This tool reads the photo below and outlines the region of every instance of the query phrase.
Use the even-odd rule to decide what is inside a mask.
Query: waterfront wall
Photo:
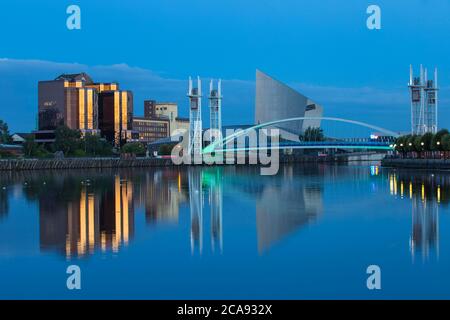
[[[0,160],[0,171],[14,171],[37,170],[52,170],[75,169],[95,169],[110,168],[157,167],[174,166],[173,162],[169,159],[141,158],[130,159],[112,158],[64,158],[62,159],[8,159]],[[279,159],[281,163],[324,163],[328,162],[343,163],[354,161],[380,161],[386,154],[368,153],[350,153],[352,154],[330,155],[321,157],[304,155],[281,155]],[[241,165],[248,165],[248,159]]]
[[[450,170],[450,159],[409,159],[391,158],[387,158],[382,160],[381,165],[385,167],[403,168],[420,169],[431,169]]]
[[[141,158],[131,159],[109,158],[66,158],[64,159],[12,159],[0,160],[0,171],[15,170],[19,171],[22,170],[47,170],[70,169],[90,169],[113,168],[143,167],[169,166],[173,165],[171,159],[157,159]]]

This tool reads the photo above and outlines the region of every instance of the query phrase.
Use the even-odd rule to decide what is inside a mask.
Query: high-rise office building
[[[101,131],[103,136],[109,141],[113,142],[114,145],[118,147],[124,144],[128,140],[133,139],[133,95],[131,91],[113,90],[99,92],[99,128]]]
[[[94,83],[91,77],[85,73],[77,74],[64,74],[51,81],[40,81],[38,92],[38,108],[39,115],[36,139],[41,142],[50,142],[54,140],[54,130],[58,127],[64,125],[73,130],[80,130],[82,134],[100,134],[118,147],[132,137],[133,96],[132,92],[120,90],[118,83]]]
[[[40,131],[50,131],[54,130],[59,126],[65,125],[69,128],[79,130],[83,133],[98,133],[98,103],[96,90],[86,86],[92,83],[92,79],[85,73],[79,74],[64,74],[51,81],[40,81],[38,85],[38,127]]]

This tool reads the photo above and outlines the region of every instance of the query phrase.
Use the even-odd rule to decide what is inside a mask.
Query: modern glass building
[[[56,128],[63,125],[75,130],[80,130],[82,134],[100,134],[108,140],[117,146],[122,144],[132,136],[133,114],[133,95],[131,91],[119,90],[119,83],[94,83],[91,77],[85,73],[77,74],[63,74],[51,81],[40,81],[38,87],[39,130],[35,132],[36,140],[43,142],[52,142],[54,138],[54,132]]]
[[[268,75],[256,69],[256,88],[255,111],[255,123],[258,124],[279,120],[297,117],[321,117],[323,114],[323,108],[312,100],[281,82],[274,79]],[[298,121],[288,122],[277,125],[278,128],[283,129],[283,136],[298,136],[309,127],[320,127],[320,120],[302,120]]]

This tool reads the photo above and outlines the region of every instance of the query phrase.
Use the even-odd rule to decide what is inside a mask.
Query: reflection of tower
[[[414,259],[416,254],[421,254],[423,259],[429,258],[430,254],[435,253],[439,257],[439,206],[443,196],[445,200],[447,193],[441,194],[441,183],[447,184],[445,179],[439,178],[433,175],[416,173],[412,176],[406,172],[402,173],[389,173],[389,188],[391,195],[395,196],[399,195],[401,199],[409,199],[412,204],[412,211],[411,215],[412,221],[412,228],[409,242],[412,258]]]
[[[188,171],[189,187],[190,206],[191,214],[191,248],[193,253],[194,249],[197,245],[201,254],[203,245],[203,206],[202,183],[202,172],[200,169],[192,168]]]
[[[412,66],[410,66],[410,80],[408,85],[410,89],[411,109],[411,128],[412,134],[416,134],[421,135],[428,132],[435,133],[437,132],[437,108],[438,104],[437,93],[437,69],[435,69],[434,76],[434,80],[427,80],[427,70],[423,68],[421,64],[420,69],[420,77],[414,77]]]
[[[213,178],[210,183],[210,188],[209,192],[210,200],[211,226],[211,243],[213,251],[218,245],[220,253],[223,249],[222,215],[223,203],[222,183],[221,178],[222,180],[221,168],[216,168],[215,174]]]
[[[436,250],[437,255],[439,255],[439,219],[438,202],[433,199],[428,200],[425,194],[425,187],[422,183],[420,195],[415,194],[412,200],[412,231],[410,243],[412,257],[413,255],[413,259],[416,253],[421,252],[423,258],[428,258],[431,251]],[[440,192],[439,186],[437,191]]]
[[[210,132],[211,136],[210,139],[212,144],[215,137],[221,137],[222,132],[221,111],[222,98],[221,91],[221,80],[218,81],[218,85],[217,90],[213,88],[213,80],[211,80],[210,85],[210,94],[209,98],[210,102]]]
[[[201,159],[202,143],[202,128],[201,105],[201,81],[199,77],[197,79],[197,87],[194,89],[191,78],[189,78],[189,91],[188,95],[190,103],[190,121],[189,144],[189,154],[194,156],[194,162],[196,158],[197,159]]]

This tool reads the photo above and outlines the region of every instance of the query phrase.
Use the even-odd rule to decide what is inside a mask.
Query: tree
[[[145,154],[146,150],[146,149],[142,143],[136,142],[128,142],[130,143],[126,143],[122,148],[122,153],[128,153],[137,155],[141,155]]]
[[[406,146],[406,151],[409,152],[416,151],[414,145],[414,143],[416,139],[417,135],[408,135],[405,146]]]
[[[159,146],[158,150],[158,154],[161,155],[171,155],[173,147],[173,146],[167,144],[163,144]]]
[[[108,156],[112,154],[112,146],[107,141],[103,139],[98,135],[86,134],[83,138],[82,142],[84,149],[85,154],[91,156]]]
[[[424,151],[431,151],[432,149],[432,142],[434,139],[434,134],[430,132],[429,132],[427,133],[426,133],[422,136],[421,137],[420,141],[421,149]]]
[[[446,134],[442,136],[441,141],[442,145],[442,149],[445,151],[450,151],[450,134]]]
[[[408,140],[410,136],[411,135],[405,135],[397,138],[395,143],[396,147],[396,150],[399,152],[406,153],[408,150]]]
[[[300,140],[307,141],[323,141],[325,140],[322,128],[308,127],[303,134],[303,135],[300,136]]]
[[[423,151],[421,136],[420,135],[416,135],[412,141],[413,145],[413,151],[419,152],[419,153]]]
[[[35,141],[35,140],[34,136],[30,136],[25,138],[25,142],[23,144],[23,149],[25,157],[34,157],[36,154],[39,146],[38,145]]]
[[[444,136],[449,134],[449,132],[447,129],[443,129],[439,131],[434,135],[434,136],[431,143],[431,150],[443,150],[442,145],[442,139]]]
[[[4,144],[8,144],[12,142],[12,139],[9,132],[9,128],[7,123],[0,119],[0,143]]]
[[[55,151],[62,151],[66,155],[72,155],[76,150],[80,148],[80,140],[81,134],[79,130],[73,130],[65,126],[59,126],[55,131],[55,141],[53,145]]]

